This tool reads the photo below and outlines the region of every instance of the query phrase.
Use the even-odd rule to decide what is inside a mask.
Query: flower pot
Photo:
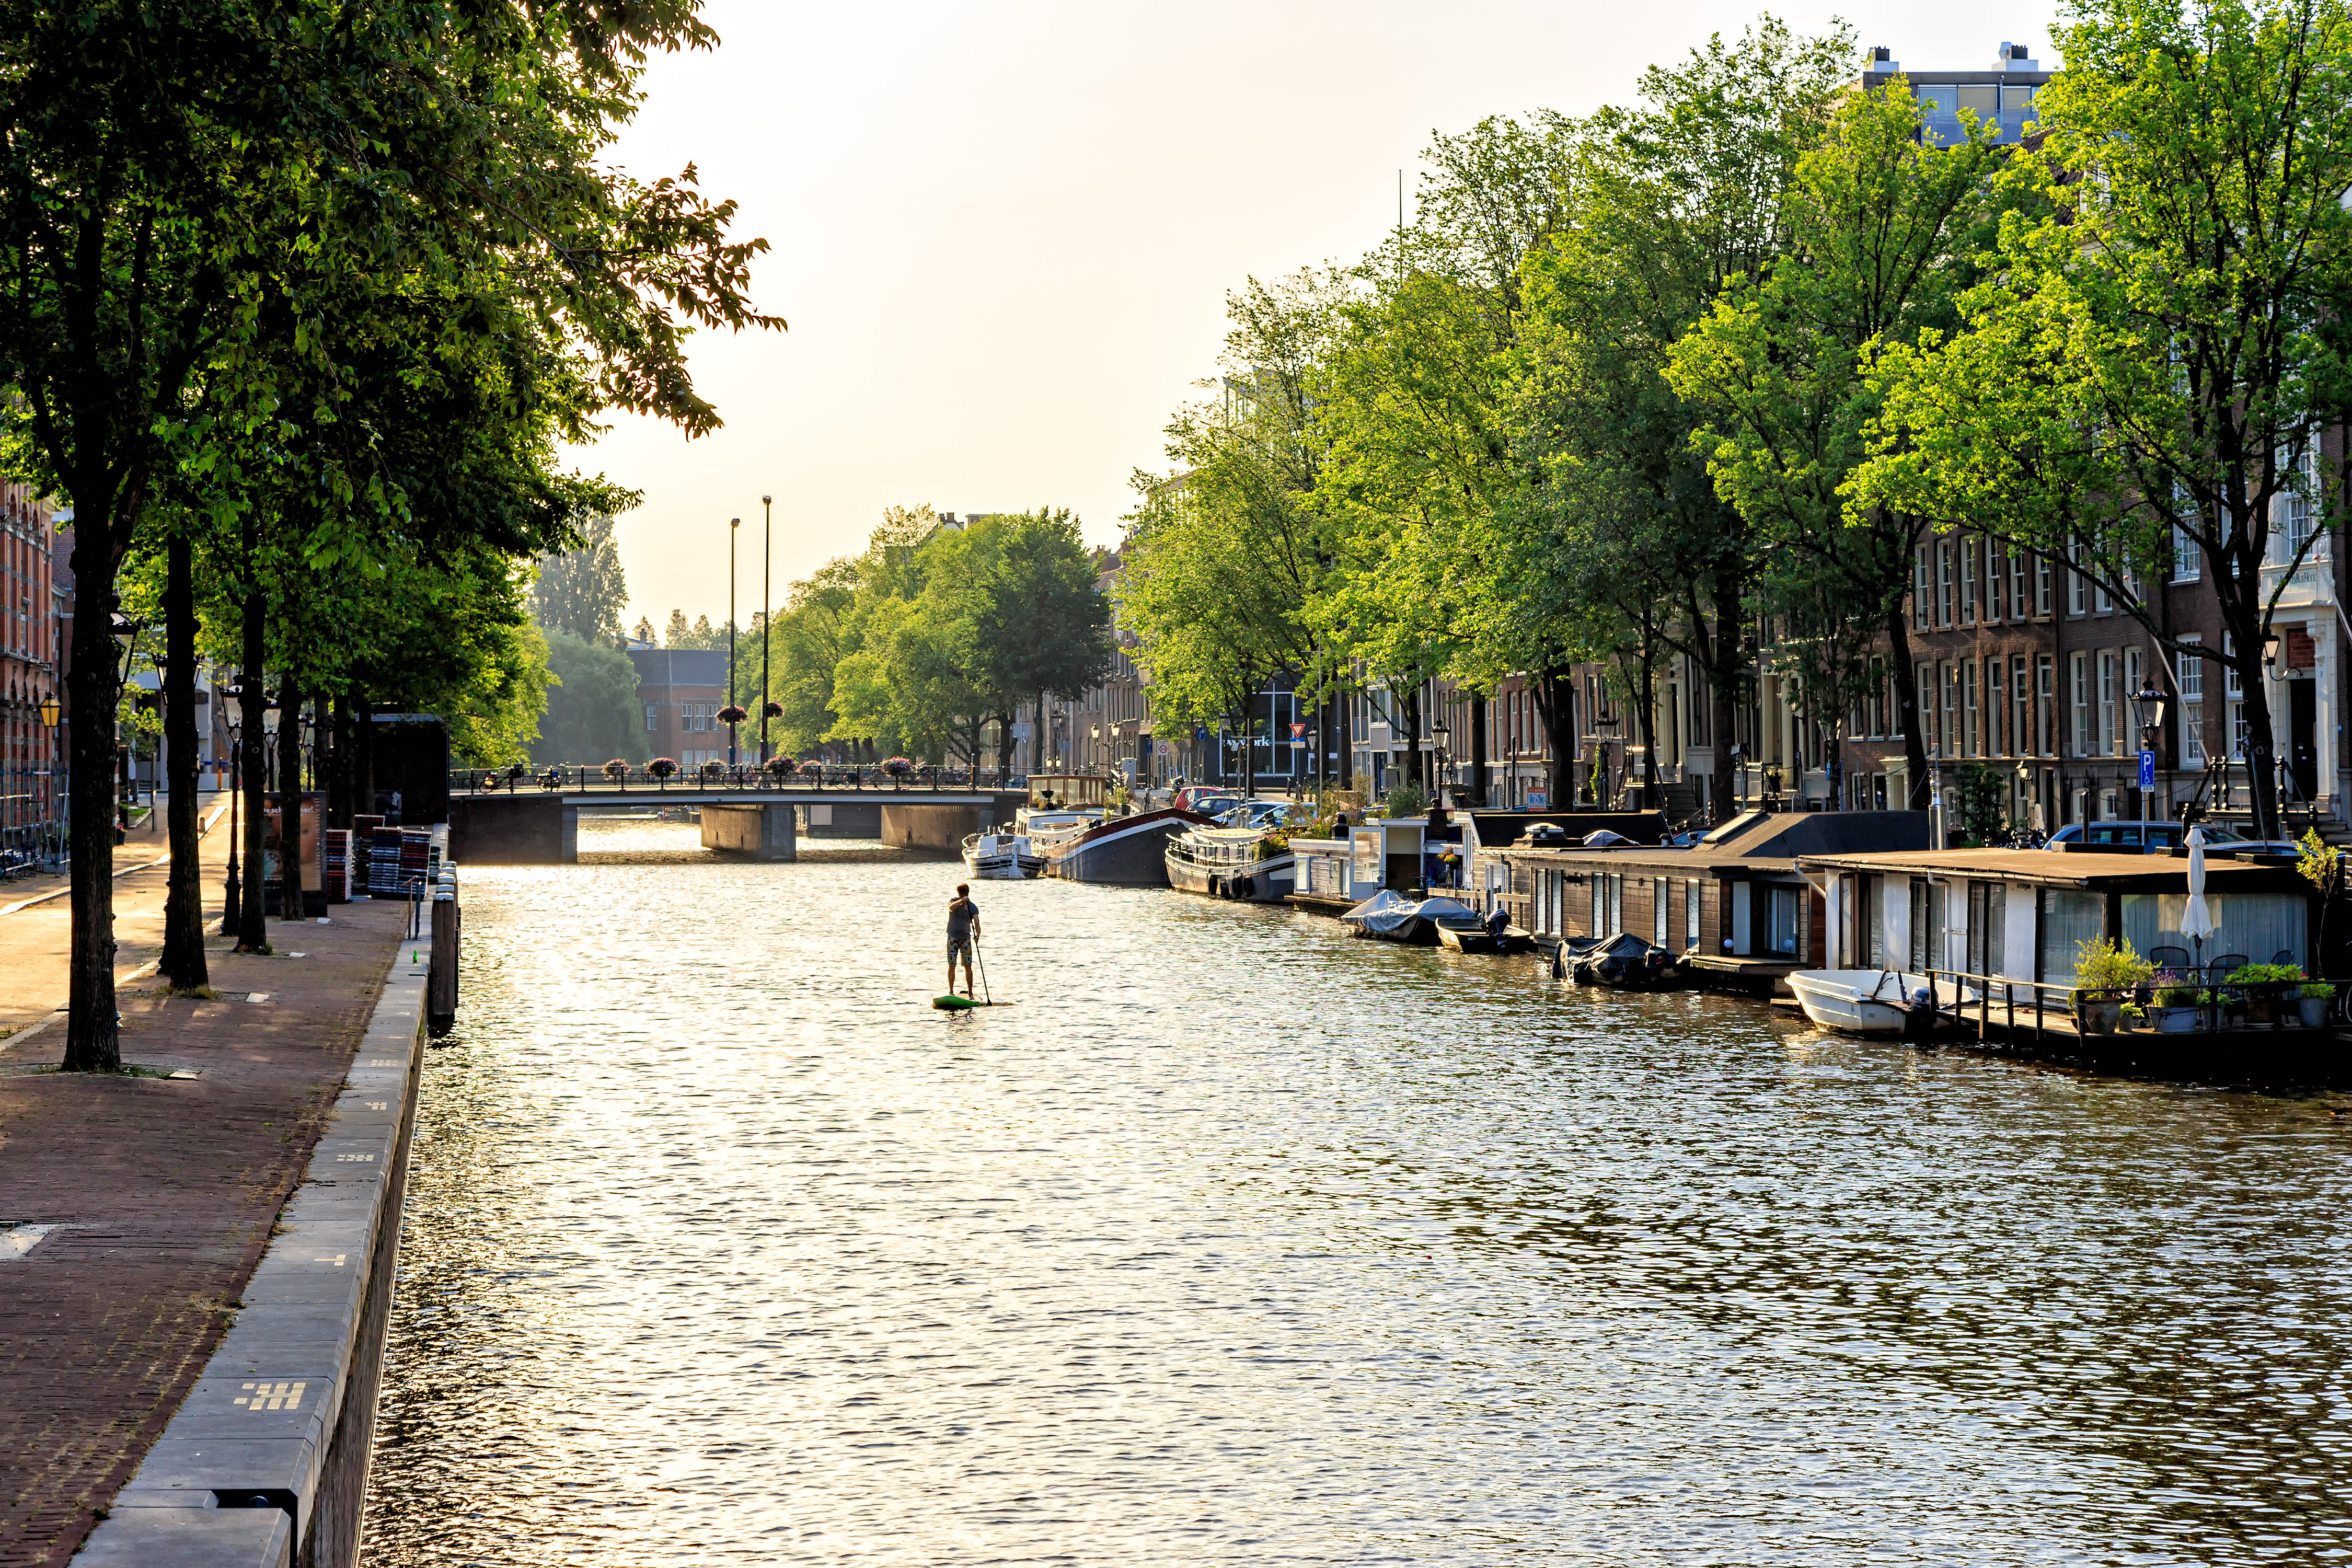
[[[2245,1010],[2249,1025],[2254,1026],[2270,1026],[2275,1023],[2276,1000],[2269,995],[2249,995],[2246,1000]]]
[[[2122,1003],[2117,999],[2081,1000],[2075,1003],[2074,1009],[2079,1030],[2084,1035],[2111,1035],[2116,1032],[2121,1016]]]
[[[2298,1005],[2301,1023],[2305,1028],[2316,1029],[2325,1026],[2329,1002],[2329,998],[2307,997],[2299,998]]]
[[[2201,1009],[2193,1006],[2161,1006],[2151,1009],[2149,1016],[2158,1033],[2180,1033],[2196,1032],[2201,1026]]]

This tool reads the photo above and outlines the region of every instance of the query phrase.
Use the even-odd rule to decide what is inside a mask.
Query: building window
[[[1654,943],[1662,948],[1667,947],[1670,938],[1670,883],[1668,879],[1661,878],[1653,879],[1654,907]]]
[[[2020,655],[2011,659],[2010,686],[2012,707],[2011,738],[2013,751],[2020,756],[2032,754],[2034,751],[2032,710],[2031,666],[2027,656]]]
[[[2092,710],[2088,656],[2081,651],[2070,654],[2071,735],[2073,754],[2078,758],[2092,755]]]
[[[1915,552],[1915,568],[1913,624],[1919,628],[1928,628],[1932,623],[1931,607],[1933,601],[1933,590],[1930,546],[1923,543]]]
[[[2201,572],[2201,550],[2196,536],[2176,522],[2171,529],[2171,566],[2170,580],[2175,583],[2193,583],[2200,578]]]
[[[1979,541],[1972,537],[1965,537],[1958,542],[1960,576],[1959,592],[1959,622],[1964,625],[1973,625],[1977,621]]]
[[[2242,675],[2234,664],[2225,666],[2225,712],[2229,731],[2228,736],[2229,756],[2242,758],[2250,753],[2250,730],[2244,710],[2244,696]],[[2233,658],[2233,652],[2230,639],[2225,633],[2223,650],[2224,659]]]
[[[1979,716],[1979,696],[1976,661],[1972,658],[1958,662],[1956,668],[1960,678],[1961,740],[1960,754],[1970,757],[1982,756]]]
[[[2006,732],[2007,704],[2004,700],[2007,689],[2005,659],[1997,656],[1986,658],[1984,665],[1985,755],[2005,755],[2014,750],[2014,731]]]
[[[2114,650],[2099,650],[2096,656],[2098,721],[2098,755],[2119,755],[2121,717],[2116,681],[2117,661]]]
[[[2067,557],[2069,563],[2068,577],[2069,597],[2069,615],[2083,616],[2087,610],[2087,580],[2080,572],[2073,569],[2072,563],[2079,558],[2079,544],[2071,541]]]
[[[658,726],[658,711],[657,705],[651,703],[643,704],[644,719],[644,727],[646,732],[655,732]]]
[[[2006,618],[2006,587],[2008,576],[2004,559],[2006,552],[1988,540],[1984,544],[1985,563],[1986,619],[1990,622],[2000,622]]]
[[[1768,942],[1772,952],[1778,954],[1793,957],[1798,953],[1801,904],[1800,889],[1777,884],[1769,886]]]
[[[2053,655],[2035,655],[2035,679],[2038,744],[2035,749],[2038,754],[2053,757],[2057,754],[2055,731],[2054,663]]]
[[[2141,647],[2134,647],[2124,650],[2122,704],[2129,704],[2132,698],[2145,688],[2143,653]],[[2142,737],[2135,725],[2127,738],[2131,743],[2118,747],[2118,751],[2137,756]]]
[[[1696,879],[1686,879],[1684,884],[1685,948],[1690,951],[1698,950],[1701,939],[1701,882]]]
[[[2037,556],[2033,562],[2033,614],[2038,616],[2048,616],[2053,613],[2053,593],[2051,564],[2046,559]]]
[[[1939,744],[1940,737],[1936,725],[1937,693],[1934,662],[1921,661],[1915,666],[1915,700],[1918,706],[1919,721],[1925,744],[1932,750]]]
[[[2283,564],[2295,559],[2297,553],[2312,543],[2314,521],[2319,511],[2315,502],[2319,488],[2315,451],[2308,449],[2290,464],[2283,454],[2280,479],[2283,488],[2273,503],[2273,542],[2270,552],[2273,560]]]
[[[1937,625],[1948,627],[1953,624],[1954,609],[1954,595],[1952,575],[1951,541],[1938,540],[1935,546],[1937,587]]]
[[[2202,768],[2206,761],[2203,738],[2204,660],[2200,653],[2183,651],[2176,654],[2176,679],[2180,701],[2179,751],[2180,764],[2184,769]],[[2183,638],[2186,643],[2196,639]]]

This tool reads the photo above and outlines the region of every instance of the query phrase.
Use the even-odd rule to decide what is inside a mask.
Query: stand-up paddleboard
[[[934,1009],[945,1011],[961,1011],[985,1007],[1012,1005],[1011,1001],[998,1003],[991,999],[976,1000],[955,994],[934,996],[932,1003]]]

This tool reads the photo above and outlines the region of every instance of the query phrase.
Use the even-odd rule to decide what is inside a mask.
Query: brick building
[[[626,651],[636,669],[638,700],[646,739],[653,755],[671,757],[686,769],[712,761],[728,762],[730,731],[717,716],[727,704],[728,654],[725,649],[683,649],[633,646]]]

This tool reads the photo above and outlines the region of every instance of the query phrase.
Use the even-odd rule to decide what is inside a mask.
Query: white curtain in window
[[[2053,889],[2043,892],[2042,931],[2041,945],[2041,975],[2045,981],[2063,984],[2074,973],[2079,943],[2101,938],[2105,933],[2103,895],[2082,891]]]

